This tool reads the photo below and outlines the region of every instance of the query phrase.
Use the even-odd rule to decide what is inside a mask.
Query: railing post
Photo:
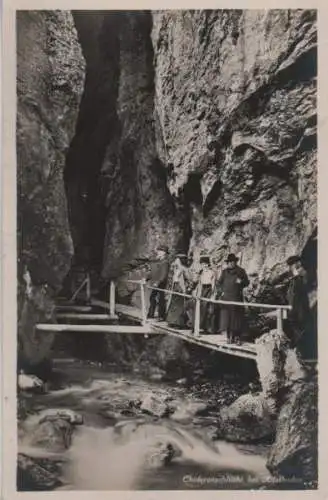
[[[278,334],[284,333],[283,332],[283,310],[280,308],[279,307],[276,311],[277,317],[277,330]]]
[[[145,283],[146,283],[144,279],[143,278],[140,282],[140,294],[141,306],[142,322],[143,327],[146,324],[147,320],[146,306],[145,299]]]
[[[110,293],[109,300],[110,314],[110,318],[113,319],[117,319],[117,317],[115,313],[115,300],[116,288],[115,283],[112,279],[110,282]]]
[[[86,280],[86,291],[87,301],[90,301],[91,297],[91,286],[90,279],[90,275],[88,272]]]
[[[200,299],[197,295],[196,297],[195,304],[195,308],[194,327],[194,334],[195,336],[199,336],[200,332]]]

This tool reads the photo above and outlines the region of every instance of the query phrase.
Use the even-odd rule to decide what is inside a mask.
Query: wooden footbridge
[[[200,330],[200,306],[202,301],[218,304],[233,305],[243,307],[253,307],[268,310],[267,315],[276,317],[278,331],[282,331],[283,318],[290,306],[242,302],[229,302],[190,295],[169,290],[164,290],[166,295],[179,295],[194,302],[195,306],[194,322],[193,329],[174,329],[165,322],[154,319],[147,319],[147,296],[151,290],[162,290],[148,285],[145,280],[127,280],[137,291],[139,287],[140,306],[134,306],[124,305],[116,302],[116,285],[114,281],[110,282],[108,302],[92,298],[89,275],[74,294],[70,300],[63,302],[58,302],[56,309],[56,317],[57,323],[36,324],[37,331],[66,332],[86,332],[91,334],[96,332],[100,333],[143,334],[146,338],[150,335],[172,335],[193,344],[234,356],[256,360],[256,344],[249,342],[244,342],[240,345],[228,343],[221,334],[211,335]],[[85,288],[85,304],[78,304],[75,300]],[[123,324],[128,320],[134,324]]]

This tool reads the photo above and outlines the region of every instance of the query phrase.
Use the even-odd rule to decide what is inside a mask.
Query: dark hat
[[[209,264],[210,262],[210,257],[206,255],[202,255],[201,257],[200,255],[200,263],[205,263]]]
[[[226,259],[226,262],[237,262],[239,259],[234,255],[236,254],[231,253],[229,254],[228,255]]]
[[[158,251],[162,251],[166,253],[170,252],[169,251],[168,246],[164,245],[161,245],[158,249]]]
[[[294,255],[295,256],[290,256],[287,260],[287,262],[286,260],[288,266],[290,266],[298,262],[301,262],[301,260],[300,256]]]

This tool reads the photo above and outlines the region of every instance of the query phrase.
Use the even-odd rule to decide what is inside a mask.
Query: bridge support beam
[[[143,326],[146,324],[147,320],[146,304],[145,297],[145,280],[142,280],[140,283],[140,293],[141,307],[142,319],[141,321]]]
[[[196,297],[195,305],[195,309],[194,328],[194,334],[195,336],[199,336],[200,334],[200,301],[199,297]]]
[[[110,285],[109,302],[109,306],[110,314],[109,316],[111,320],[116,320],[119,318],[118,317],[115,312],[115,304],[116,286],[114,280],[110,281]]]
[[[280,334],[284,333],[283,332],[283,310],[279,308],[276,312],[277,316],[277,332]]]

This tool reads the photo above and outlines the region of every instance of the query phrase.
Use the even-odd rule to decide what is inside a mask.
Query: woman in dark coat
[[[223,270],[221,275],[218,281],[218,285],[221,291],[220,298],[221,300],[228,301],[243,302],[243,289],[249,285],[249,280],[247,276],[246,271],[237,265],[238,259],[234,254],[229,254],[226,260],[227,264],[227,268]],[[244,324],[244,307],[235,305],[222,304],[220,314],[220,331],[226,334],[227,340],[233,343],[240,343],[240,338]]]

